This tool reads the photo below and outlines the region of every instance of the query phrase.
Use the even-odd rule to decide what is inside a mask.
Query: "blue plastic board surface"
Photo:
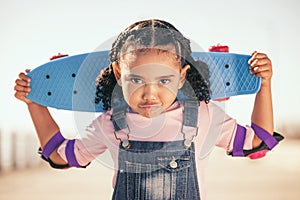
[[[103,112],[101,103],[95,105],[96,79],[102,69],[106,68],[110,64],[108,51],[95,52],[60,58],[44,64],[32,70],[28,75],[31,79],[31,86],[32,90],[28,96],[29,99],[41,105],[60,109],[91,112]],[[245,55],[229,53],[213,52],[193,52],[192,56],[204,62],[209,66],[212,96],[211,94],[212,99],[229,97],[232,96],[256,93],[260,87],[261,79],[249,73],[249,67],[248,62],[250,55]]]

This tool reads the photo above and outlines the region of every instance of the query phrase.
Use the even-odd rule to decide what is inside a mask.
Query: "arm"
[[[15,97],[20,100],[26,103],[35,128],[40,142],[41,148],[43,148],[52,137],[59,131],[59,127],[58,126],[52,117],[50,113],[47,108],[37,104],[33,102],[26,98],[26,97],[31,90],[30,87],[30,78],[23,73],[20,73],[18,78],[15,83],[16,83],[14,88],[15,90]],[[60,157],[56,151],[55,151],[51,154],[50,158],[54,163],[59,164],[66,164],[66,162]],[[30,72],[26,69],[26,73]]]
[[[257,125],[264,129],[271,134],[273,134],[274,124],[273,113],[272,98],[271,87],[272,69],[272,65],[271,61],[266,54],[255,52],[252,53],[252,57],[249,61],[250,68],[250,72],[256,76],[262,78],[261,87],[259,91],[256,95],[253,109],[251,119],[252,123]],[[255,135],[252,143],[254,148],[259,146],[262,141]]]

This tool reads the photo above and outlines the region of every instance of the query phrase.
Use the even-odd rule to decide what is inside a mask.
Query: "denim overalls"
[[[114,125],[116,139],[120,140],[118,160],[118,171],[116,183],[112,200],[175,200],[179,199],[186,200],[200,200],[200,195],[196,171],[195,154],[195,147],[192,139],[197,135],[198,110],[199,102],[192,100],[183,102],[184,107],[182,131],[184,140],[167,142],[135,141],[129,140],[130,131],[125,118],[126,114],[125,109],[114,109],[112,117],[112,121]]]

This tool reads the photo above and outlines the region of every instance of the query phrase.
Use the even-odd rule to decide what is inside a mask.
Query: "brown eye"
[[[131,82],[135,84],[142,84],[143,82],[141,79],[137,78],[131,78]]]
[[[166,85],[170,83],[171,80],[169,79],[161,79],[159,83],[162,85]]]

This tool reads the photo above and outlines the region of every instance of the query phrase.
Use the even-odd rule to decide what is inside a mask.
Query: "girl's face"
[[[182,68],[179,61],[175,57],[175,55],[169,52],[162,52],[155,50],[151,50],[145,53],[139,53],[123,55],[119,63],[115,62],[111,65],[113,65],[114,72],[119,84],[122,88],[124,97],[129,106],[138,113],[148,118],[157,116],[166,110],[174,101],[177,95],[178,89],[182,87],[185,79],[186,73],[190,66],[188,64]]]

